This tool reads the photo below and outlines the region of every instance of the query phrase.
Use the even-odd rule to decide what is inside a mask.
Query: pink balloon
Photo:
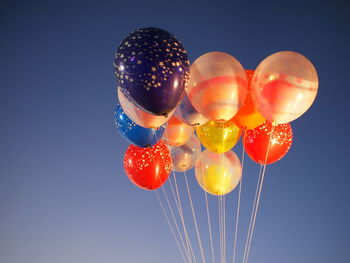
[[[287,51],[283,51],[275,53],[263,60],[255,71],[252,82],[252,98],[254,103],[258,110],[268,121],[281,124],[290,122],[296,119],[305,113],[313,103],[317,94],[318,88],[318,78],[316,70],[311,62],[305,57],[297,52]]]
[[[190,77],[187,92],[188,97],[192,105],[200,114],[204,115],[207,119],[216,121],[223,120],[229,120],[236,114],[243,103],[247,93],[247,81],[246,74],[241,64],[233,57],[227,53],[219,52],[209,52],[195,60],[190,69]]]
[[[169,113],[166,118],[164,115],[154,115],[143,111],[136,106],[122,93],[120,89],[118,89],[118,98],[121,106],[126,115],[134,122],[139,125],[145,128],[159,128],[159,127],[170,119],[175,110],[175,109]]]

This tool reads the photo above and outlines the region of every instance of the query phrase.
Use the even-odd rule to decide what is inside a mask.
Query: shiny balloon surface
[[[268,121],[276,123],[287,123],[296,119],[305,113],[312,104],[316,97],[318,89],[318,78],[316,70],[311,62],[305,57],[297,52],[287,51],[282,51],[271,55],[265,59],[260,63],[253,76],[252,87],[252,96],[254,103],[259,111],[264,117]]]
[[[207,192],[213,195],[224,195],[229,193],[236,187],[240,180],[242,175],[242,169],[240,161],[236,154],[232,150],[222,154],[214,153],[208,150],[202,152],[197,160],[195,167],[195,171],[196,179],[199,185]]]
[[[187,93],[189,99],[196,110],[210,120],[229,120],[236,114],[243,103],[247,92],[247,82],[246,75],[242,66],[236,59],[227,53],[219,52],[209,52],[195,60],[190,69],[190,78]]]
[[[187,54],[183,46],[173,35],[166,31],[158,28],[143,28],[133,32],[122,41],[117,51],[114,64],[118,85],[121,90],[126,97],[142,110],[157,115],[167,115],[174,109],[183,97],[188,80],[189,74],[189,63]]]
[[[174,114],[177,118],[183,122],[192,126],[199,126],[204,124],[209,121],[209,120],[197,111],[193,106],[189,100],[187,95],[185,95],[178,106],[177,106],[176,110]]]
[[[292,144],[293,136],[291,125],[289,123],[285,124],[279,124],[273,125],[270,121],[266,121],[261,125],[254,129],[250,130],[246,130],[243,138],[244,142],[244,146],[245,150],[252,160],[260,164],[270,164],[275,162],[279,160],[285,156],[289,150]]]
[[[198,157],[198,156],[201,152],[201,146],[199,141],[197,137],[193,134],[192,133],[192,137],[184,144],[180,146],[176,147],[169,147],[171,153],[173,165],[173,170],[178,172],[182,172],[187,171],[193,168]]]
[[[205,148],[213,152],[218,153],[222,153],[228,151],[235,146],[239,139],[241,135],[241,131],[236,125],[229,121],[210,121],[205,124],[196,128],[196,132],[200,141]]]
[[[242,129],[253,129],[262,124],[265,120],[265,118],[259,113],[254,104],[251,95],[251,82],[254,72],[253,70],[246,70],[247,77],[248,83],[248,92],[246,97],[242,106],[239,110],[238,112],[231,120],[235,125]]]
[[[172,115],[174,111],[174,110],[166,116],[162,115],[155,115],[144,111],[140,109],[136,106],[122,93],[120,89],[118,89],[118,97],[120,105],[127,116],[134,122],[138,125],[139,125],[145,128],[151,128],[156,129],[158,128],[168,121]]]
[[[150,190],[154,190],[160,187],[165,183],[168,178],[172,168],[172,162],[170,153],[167,147],[164,143],[160,141],[155,145],[151,147],[147,148],[143,148],[132,145],[129,146],[125,153],[124,160],[124,168],[127,175],[130,180],[137,186],[143,189]]]
[[[171,146],[180,146],[184,144],[190,139],[194,132],[195,128],[196,127],[194,127],[182,122],[177,118],[173,115],[169,120],[167,124],[167,126],[164,132],[162,139],[165,143]]]
[[[157,129],[145,128],[138,125],[129,118],[124,112],[120,105],[118,105],[115,112],[114,117],[115,122],[117,129],[121,136],[128,140],[131,143],[140,147],[146,147],[151,146],[157,143],[160,137],[162,137],[165,130],[166,124],[163,125]]]

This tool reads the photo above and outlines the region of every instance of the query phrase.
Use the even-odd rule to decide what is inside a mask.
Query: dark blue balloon
[[[155,28],[144,28],[135,31],[125,38],[120,45],[116,54],[114,64],[118,85],[124,95],[138,107],[147,112],[157,115],[166,115],[174,109],[183,97],[189,76],[189,61],[186,51],[180,42],[170,33],[161,29]]]
[[[118,105],[116,109],[114,117],[117,128],[122,137],[126,138],[129,142],[140,147],[146,147],[151,146],[157,143],[162,136],[166,127],[166,123],[157,129],[145,128],[140,126],[136,124],[125,114],[120,105]]]

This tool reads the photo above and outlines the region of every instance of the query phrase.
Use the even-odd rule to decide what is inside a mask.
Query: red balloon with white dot
[[[124,168],[127,175],[130,180],[137,186],[143,189],[150,190],[154,190],[162,186],[167,180],[172,169],[172,164],[171,155],[166,145],[161,140],[158,143],[151,147],[146,148],[142,148],[134,145],[129,146],[125,153],[124,160]]]
[[[262,125],[250,130],[246,130],[243,138],[244,142],[244,146],[245,150],[252,160],[260,164],[270,164],[275,162],[279,160],[285,156],[289,150],[292,144],[293,134],[291,126],[289,123],[283,124],[277,124],[273,125],[270,121],[265,121]]]

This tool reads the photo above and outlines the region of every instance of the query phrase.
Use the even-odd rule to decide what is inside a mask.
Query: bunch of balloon
[[[124,161],[124,168],[129,179],[136,185],[144,189],[153,190],[162,186],[168,178],[172,168],[172,161],[170,152],[167,146],[160,140],[166,131],[171,145],[183,145],[193,134],[194,127],[177,125],[172,119],[175,109],[184,96],[189,77],[189,62],[186,50],[178,40],[173,35],[166,31],[158,28],[142,28],[133,32],[122,41],[117,50],[114,62],[114,70],[118,86],[117,90],[119,102],[115,115],[115,121],[119,133],[131,143],[125,154]],[[181,131],[183,136],[179,139],[173,134],[177,131]]]

